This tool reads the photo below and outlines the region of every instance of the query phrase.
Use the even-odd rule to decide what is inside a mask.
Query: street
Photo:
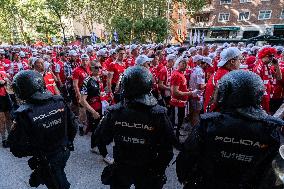
[[[65,170],[67,174],[68,179],[71,184],[71,189],[84,189],[88,188],[99,189],[104,189],[108,187],[101,184],[100,177],[101,173],[103,169],[106,165],[103,161],[101,157],[96,154],[91,153],[89,150],[90,136],[85,135],[84,137],[77,136],[75,140],[75,151],[71,153],[70,157]],[[31,188],[28,183],[29,177],[31,170],[28,166],[27,162],[28,158],[16,158],[10,153],[9,149],[4,149],[0,146],[0,189],[26,189]],[[167,170],[167,178],[168,176],[167,184],[163,187],[166,189],[177,189],[181,188],[180,184],[178,183],[175,171],[175,166],[171,163]],[[47,187],[41,185],[38,189],[43,189]],[[112,152],[110,145],[109,147],[109,152]]]

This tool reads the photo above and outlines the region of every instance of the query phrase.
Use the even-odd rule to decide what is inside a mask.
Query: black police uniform
[[[113,155],[115,163],[105,168],[102,174],[102,180],[103,184],[110,185],[111,188],[117,188],[121,189],[128,188],[133,184],[138,188],[161,189],[165,182],[165,170],[173,156],[173,145],[176,141],[172,127],[164,107],[157,105],[157,102],[151,95],[145,94],[139,99],[129,99],[131,90],[134,93],[138,92],[143,94],[144,87],[146,87],[141,80],[146,79],[150,73],[144,68],[135,66],[126,70],[122,82],[123,94],[126,98],[121,102],[109,108],[98,127],[95,133],[100,143],[109,144],[114,140]],[[148,79],[150,85],[152,83],[151,78]],[[131,83],[127,85],[127,79]],[[140,91],[137,87],[143,88]],[[136,89],[134,83],[137,85]],[[147,86],[151,86],[146,83]]]
[[[280,136],[278,129],[284,122],[266,114],[258,105],[261,101],[263,85],[259,77],[250,72],[244,73],[244,71],[234,71],[223,78],[220,82],[218,94],[221,112],[219,113],[215,112],[201,115],[201,119],[200,126],[196,127],[189,136],[184,145],[184,150],[177,156],[176,169],[178,178],[180,182],[185,184],[184,188],[210,189],[248,189],[265,188],[263,184],[270,185],[268,188],[272,188],[272,184],[263,182],[265,180],[267,171],[271,170],[271,163],[273,159],[277,154],[280,142]],[[246,83],[248,87],[252,87],[254,91],[238,88],[245,85]],[[241,100],[235,105],[236,100]]]
[[[60,96],[54,96],[47,92],[41,91],[42,77],[32,71],[24,71],[24,73],[19,73],[19,77],[15,78],[24,80],[30,77],[36,81],[30,81],[32,84],[29,89],[33,95],[18,95],[21,99],[27,100],[25,104],[21,105],[15,113],[15,123],[9,135],[8,139],[10,146],[10,150],[14,156],[19,157],[34,156],[29,161],[29,165],[34,171],[30,178],[30,186],[37,186],[40,184],[45,184],[48,188],[57,189],[66,189],[70,187],[70,185],[66,177],[64,170],[66,163],[70,155],[70,150],[73,150],[73,142],[76,132],[75,118],[73,114],[65,104],[63,98]],[[21,86],[17,86],[16,93],[21,93]],[[33,87],[33,82],[39,83],[39,87]],[[30,84],[28,79],[26,88]],[[29,100],[25,97],[30,96]],[[22,83],[16,81],[17,84]]]

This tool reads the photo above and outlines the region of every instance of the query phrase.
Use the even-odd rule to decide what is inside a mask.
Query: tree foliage
[[[51,36],[65,36],[67,30],[70,25],[63,20],[70,19],[74,19],[84,24],[90,32],[95,30],[93,22],[102,23],[105,27],[109,34],[117,31],[120,42],[124,42],[139,41],[143,42],[150,41],[158,42],[163,41],[167,35],[167,31],[170,24],[168,22],[168,4],[171,10],[174,3],[181,3],[186,6],[190,13],[200,10],[205,4],[207,0],[0,0],[0,41],[13,42],[24,42],[28,43],[31,39],[39,39],[49,41]]]

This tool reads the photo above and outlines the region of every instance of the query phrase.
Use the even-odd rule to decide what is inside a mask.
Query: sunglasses
[[[102,69],[102,67],[100,66],[95,66],[92,68],[97,69]]]

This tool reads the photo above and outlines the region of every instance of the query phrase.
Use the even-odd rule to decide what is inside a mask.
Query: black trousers
[[[180,130],[182,126],[184,120],[185,114],[185,107],[178,107],[172,106],[170,107],[171,115],[171,119],[172,125],[176,125],[177,126],[176,131],[176,135],[178,140],[179,140],[180,132]],[[177,125],[175,124],[176,120],[177,118]]]
[[[106,145],[103,145],[97,142],[97,136],[94,135],[94,132],[98,125],[100,121],[100,119],[94,119],[91,113],[89,112],[87,112],[88,126],[88,128],[89,126],[92,133],[91,138],[91,148],[93,148],[97,146],[101,155],[104,157],[108,154],[107,150]],[[98,112],[102,117],[102,111],[100,111],[102,110],[98,111]]]
[[[66,165],[66,163],[70,156],[70,151],[67,149],[63,150],[62,150],[57,153],[53,154],[52,155],[47,157],[51,167],[51,169],[58,184],[60,189],[68,189],[70,188],[70,184],[67,179],[64,169]],[[47,183],[47,188],[52,189],[48,184]]]
[[[113,171],[113,175],[112,182],[110,186],[111,189],[129,189],[132,184],[134,184],[136,189],[162,189],[164,184],[165,184],[166,180],[164,177],[157,176],[157,174],[151,172],[151,171],[144,168],[130,167],[120,166],[122,167],[115,168]]]

